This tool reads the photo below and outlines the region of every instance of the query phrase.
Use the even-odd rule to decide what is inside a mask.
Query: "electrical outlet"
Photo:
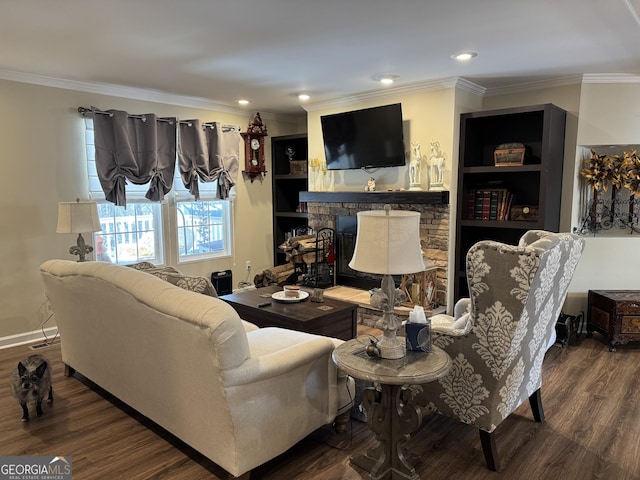
[[[250,270],[251,268],[251,262],[252,261],[248,260],[245,262],[245,266],[246,270]]]

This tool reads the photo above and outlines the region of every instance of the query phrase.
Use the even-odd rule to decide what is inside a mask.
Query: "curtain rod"
[[[89,115],[96,113],[112,116],[114,115],[111,112],[95,109],[83,107],[78,107],[78,111],[82,116]],[[228,131],[236,131],[240,132],[240,127],[236,125],[222,125],[223,130]],[[128,117],[131,118],[142,119],[140,120],[146,121],[146,117],[143,115],[133,115],[129,114]],[[201,124],[205,127],[213,128],[217,122],[204,122]],[[163,122],[168,122],[172,124],[174,120],[173,119],[159,118],[156,120]],[[191,121],[179,121],[180,124],[192,126]]]
[[[112,112],[103,111],[95,109],[83,107],[78,107],[78,112],[83,115],[89,115],[94,113],[107,115],[111,117],[114,116]],[[172,124],[177,119],[173,118],[157,118],[157,121],[162,122],[166,122]],[[144,123],[146,120],[146,115],[136,115],[128,114],[129,118],[141,119]]]
[[[225,125],[223,123],[222,128],[225,131],[235,131],[240,132],[240,127],[237,125],[233,125],[229,124]],[[217,122],[202,122],[202,126],[206,128],[214,128]],[[189,120],[185,121],[179,121],[180,124],[185,125],[192,126],[192,120]]]

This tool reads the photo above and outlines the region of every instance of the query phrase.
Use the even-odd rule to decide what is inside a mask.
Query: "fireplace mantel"
[[[314,203],[367,203],[384,204],[388,203],[393,204],[416,204],[449,205],[449,191],[392,191],[366,192],[362,191],[306,192],[304,191],[299,193],[299,198],[300,202]]]

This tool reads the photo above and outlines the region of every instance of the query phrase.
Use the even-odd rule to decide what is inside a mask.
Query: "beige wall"
[[[584,83],[582,88],[577,139],[578,148],[583,145],[630,145],[634,148],[640,147],[640,80],[633,83]],[[631,235],[627,233],[616,238],[600,236],[596,237],[586,237],[587,245],[583,258],[578,266],[571,288],[579,299],[581,308],[586,311],[586,295],[589,289],[640,289],[640,233]],[[578,199],[578,188],[573,189],[574,199]],[[578,202],[574,200],[574,213],[578,211]],[[577,214],[573,214],[573,222],[577,224]],[[579,157],[577,152],[573,158]]]
[[[438,141],[446,158],[445,184],[452,193],[450,199],[451,213],[455,207],[455,186],[457,175],[459,116],[460,111],[467,111],[481,106],[481,100],[477,95],[457,94],[456,88],[452,86],[401,93],[390,93],[368,100],[339,107],[313,108],[308,111],[308,126],[309,158],[325,159],[323,145],[320,118],[323,115],[395,103],[402,103],[404,127],[403,131],[407,162],[412,158],[411,143],[420,143],[422,156],[427,159],[429,155],[429,146],[432,141]],[[358,170],[335,171],[335,190],[344,191],[362,191],[370,175],[376,179],[376,188],[380,190],[404,188],[409,189],[409,177],[408,166],[373,170],[369,173]],[[455,228],[454,222],[449,222],[449,265],[453,265],[453,251]],[[421,180],[423,189],[428,190],[428,161],[424,160]],[[453,292],[452,282],[450,274],[446,291]],[[447,303],[453,304],[450,298]]]
[[[404,141],[407,159],[411,159],[410,154],[411,143],[420,143],[421,153],[425,159],[429,154],[429,145],[431,141],[438,141],[446,158],[445,184],[450,186],[451,176],[452,155],[457,149],[453,139],[454,112],[453,108],[455,96],[454,89],[439,89],[433,91],[393,94],[364,102],[351,104],[347,107],[317,108],[309,109],[307,118],[309,150],[309,158],[325,159],[320,121],[320,116],[335,113],[396,103],[402,103]],[[381,190],[409,187],[409,176],[408,167],[381,168],[369,173],[359,170],[340,170],[334,172],[336,189],[344,191],[362,191],[367,184],[368,177],[374,177],[376,181],[376,189]],[[421,180],[424,189],[428,187],[427,168],[423,167]],[[313,178],[309,181],[313,185]]]
[[[69,246],[75,243],[75,235],[56,234],[57,202],[88,198],[83,121],[77,110],[78,106],[121,109],[134,113],[152,112],[162,116],[176,116],[183,119],[192,118],[240,125],[244,130],[255,112],[238,110],[233,113],[184,107],[10,81],[0,80],[0,166],[4,170],[0,219],[0,338],[37,330],[41,321],[39,310],[44,298],[38,267],[44,260],[52,258],[77,259],[68,253]],[[234,257],[179,265],[180,270],[193,274],[209,275],[213,271],[232,269],[234,285],[245,278],[245,260],[252,260],[252,275],[272,265],[271,177],[268,173],[264,182],[239,179],[234,209],[235,225]],[[266,138],[267,170],[271,170],[270,137],[300,132],[300,125],[286,120],[262,115],[271,136]]]

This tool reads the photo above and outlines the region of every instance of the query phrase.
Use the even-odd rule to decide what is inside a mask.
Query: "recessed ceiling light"
[[[477,56],[477,52],[466,51],[464,52],[460,52],[451,56],[452,59],[460,61],[467,61]]]
[[[298,99],[302,101],[306,101],[310,99],[310,95],[305,93],[301,93],[297,95]]]
[[[236,102],[240,105],[242,105],[244,106],[249,104],[250,102],[250,101],[245,99],[241,99]]]
[[[399,78],[399,76],[394,74],[382,74],[374,77],[375,80],[378,81],[384,85],[390,85],[394,83],[397,78]]]

